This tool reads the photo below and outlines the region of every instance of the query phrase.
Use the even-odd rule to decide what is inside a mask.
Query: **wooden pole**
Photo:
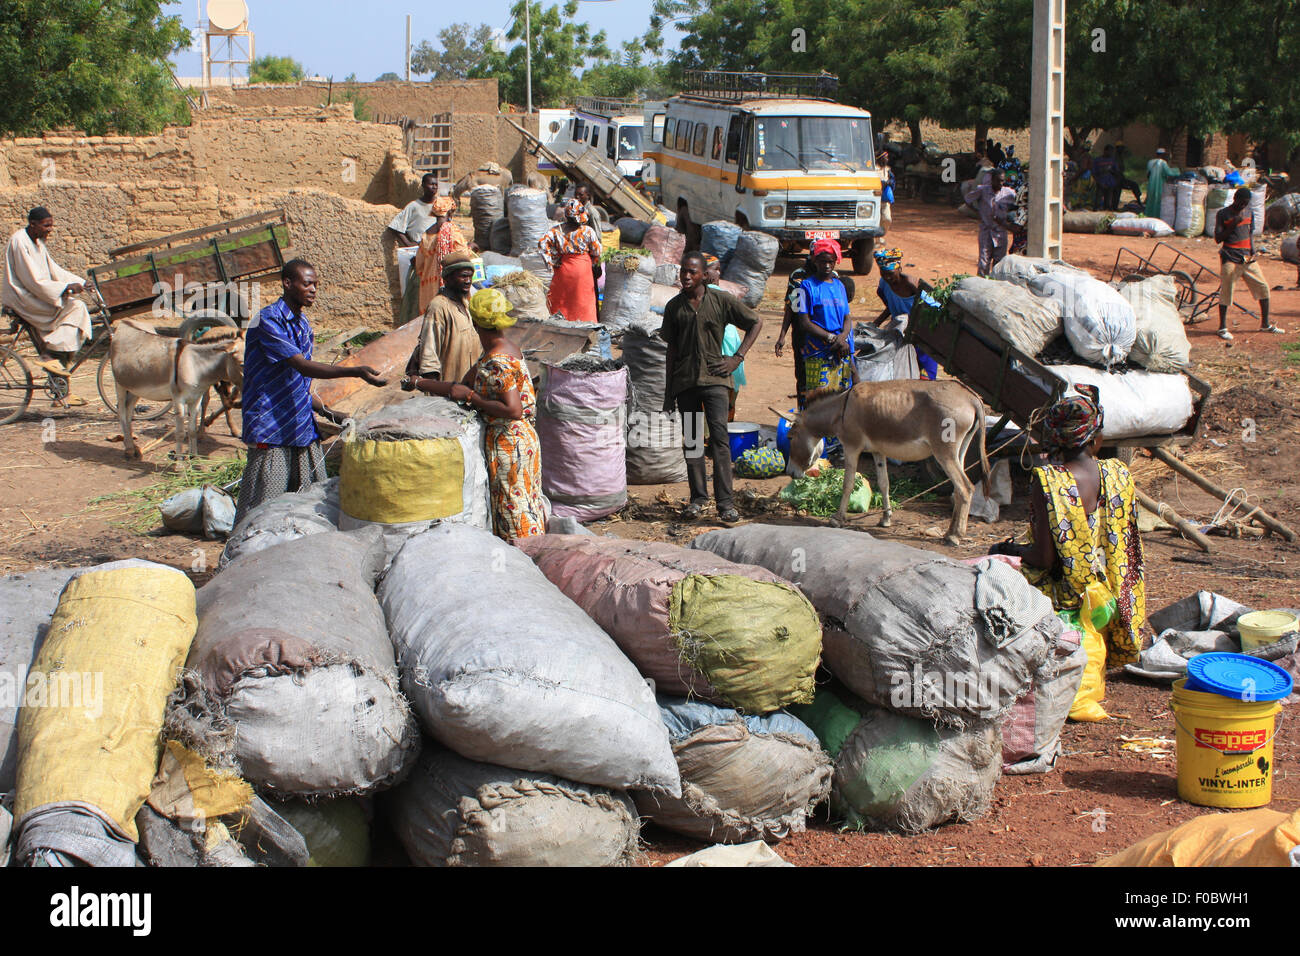
[[[1178,529],[1183,536],[1194,543],[1205,553],[1210,553],[1213,548],[1208,538],[1166,504],[1157,502],[1139,489],[1135,489],[1136,498],[1144,508],[1162,518],[1167,520]]]
[[[1224,500],[1227,504],[1239,507],[1248,506],[1244,495],[1227,491],[1205,477],[1162,447],[1154,447],[1149,450],[1152,456],[1163,462],[1178,474],[1183,476],[1207,492]],[[1250,519],[1281,535],[1288,542],[1296,541],[1298,533],[1258,507],[1254,507],[1242,520]]]

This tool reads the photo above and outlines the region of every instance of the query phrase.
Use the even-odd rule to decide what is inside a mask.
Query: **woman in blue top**
[[[853,358],[853,332],[849,317],[849,305],[845,286],[834,273],[835,265],[841,260],[841,246],[834,239],[820,239],[813,243],[812,252],[814,274],[802,280],[796,295],[796,320],[804,334],[803,356],[805,375],[805,394],[821,387],[843,392],[857,382]]]
[[[877,294],[885,306],[881,313],[873,323],[879,327],[887,327],[893,330],[903,331],[919,290],[917,283],[901,270],[902,253],[898,248],[879,249],[873,254],[880,268],[881,278],[877,288]],[[934,380],[938,369],[937,362],[920,349],[916,349],[917,358],[923,377]],[[927,293],[920,293],[923,301],[938,308],[939,304]]]

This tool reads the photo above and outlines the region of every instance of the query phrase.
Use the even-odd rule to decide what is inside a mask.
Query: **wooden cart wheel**
[[[198,341],[205,332],[212,328],[219,327],[237,328],[238,324],[230,316],[219,310],[200,310],[186,315],[180,328],[179,337],[188,341]]]
[[[105,354],[98,367],[96,378],[97,389],[101,399],[115,417],[119,414],[116,402],[116,389],[111,367],[110,354]],[[141,400],[135,405],[132,418],[138,420],[153,421],[172,411],[172,402]]]

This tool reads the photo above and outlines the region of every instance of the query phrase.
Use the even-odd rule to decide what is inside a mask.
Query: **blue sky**
[[[360,80],[372,80],[388,70],[402,75],[406,14],[412,14],[412,45],[425,38],[436,45],[436,32],[453,22],[485,23],[502,30],[509,24],[511,0],[478,0],[472,3],[459,3],[448,0],[362,0],[247,0],[250,30],[254,33],[256,54],[288,55],[304,64],[310,73],[341,79],[354,71]],[[647,26],[652,0],[588,1],[580,3],[577,19],[607,32],[612,47],[640,35]],[[184,0],[163,8],[168,14],[180,14],[191,31],[197,27],[200,0]],[[178,76],[199,76],[202,70],[197,44],[176,58]],[[547,7],[560,0],[542,0]]]

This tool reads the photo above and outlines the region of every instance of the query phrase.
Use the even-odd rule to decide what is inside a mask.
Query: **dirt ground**
[[[990,814],[977,821],[911,837],[840,832],[822,816],[777,848],[788,861],[801,865],[1075,865],[1091,863],[1151,834],[1207,812],[1176,798],[1174,757],[1123,750],[1120,736],[1174,738],[1168,688],[1111,673],[1107,687],[1108,722],[1066,725],[1063,757],[1050,775],[1001,778]],[[113,438],[120,428],[95,395],[92,361],[74,381],[74,388],[90,401],[86,407],[56,411],[39,395],[24,420],[0,429],[0,573],[50,566],[73,566],[138,555],[179,567],[201,584],[214,568],[222,544],[156,530],[143,536],[121,527],[124,505],[90,503],[96,496],[149,487],[166,467],[164,442],[142,462],[126,462]],[[1238,312],[1235,342],[1226,344],[1213,336],[1214,321],[1188,327],[1196,373],[1215,388],[1202,437],[1184,452],[1224,487],[1239,488],[1285,523],[1300,528],[1300,492],[1294,448],[1300,433],[1300,300],[1295,267],[1267,255],[1262,267],[1273,288],[1273,320],[1287,331],[1282,337],[1247,331],[1254,322]],[[1169,530],[1144,535],[1150,611],[1205,587],[1256,607],[1300,606],[1300,546],[1274,537],[1214,538],[1214,552],[1207,556]],[[976,269],[976,225],[945,205],[896,206],[888,244],[902,248],[906,271],[929,281]],[[1026,522],[1023,475],[1013,503],[993,525],[974,520],[963,546],[949,549],[940,538],[950,507],[946,500],[915,503],[896,513],[892,529],[877,529],[875,514],[853,522],[859,529],[962,558],[982,554],[995,542],[1020,532]],[[773,356],[784,277],[797,263],[782,259],[760,310],[766,324],[745,366],[749,385],[740,392],[737,419],[774,424],[769,407],[791,408],[793,380],[790,359]],[[685,526],[675,516],[686,500],[685,485],[633,487],[626,511],[591,526],[596,533],[683,543],[716,525],[709,516]],[[1208,524],[1223,504],[1154,461],[1139,458],[1133,467],[1142,489],[1198,525]],[[1107,280],[1122,249],[1149,251],[1155,240],[1068,234],[1064,258]],[[1300,805],[1300,730],[1289,720],[1277,735],[1272,808],[1290,812]],[[797,516],[774,498],[787,479],[737,480],[738,506],[745,520],[817,523],[820,519]],[[699,848],[700,844],[647,826],[647,858],[653,865]],[[1207,239],[1173,239],[1170,244],[1212,268],[1218,266],[1215,245]],[[200,446],[205,456],[232,455],[241,445],[218,423]],[[869,318],[879,309],[874,276],[859,277],[854,316]],[[170,425],[157,422],[136,425],[146,439],[163,435]],[[314,315],[319,330],[332,326],[327,315]]]

